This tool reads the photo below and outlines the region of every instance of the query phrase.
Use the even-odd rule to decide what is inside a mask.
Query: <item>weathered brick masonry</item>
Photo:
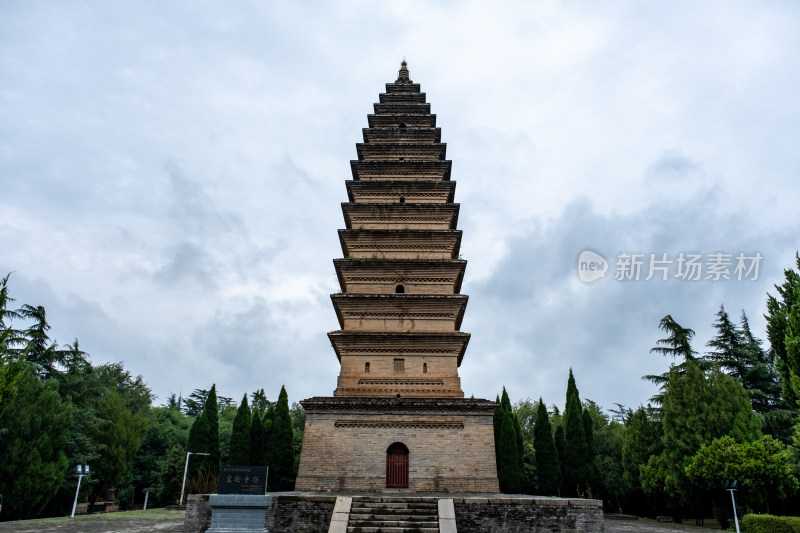
[[[307,414],[302,460],[314,465],[314,469],[298,480],[297,490],[380,491],[385,488],[386,450],[393,442],[403,442],[409,449],[409,490],[421,492],[491,492],[497,490],[494,456],[492,414],[495,408],[494,402],[472,399],[384,398],[313,398],[301,402]]]

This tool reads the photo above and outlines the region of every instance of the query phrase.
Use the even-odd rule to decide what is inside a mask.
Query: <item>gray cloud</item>
[[[697,331],[701,346],[720,302],[733,313],[744,307],[763,336],[763,295],[792,263],[797,246],[798,134],[799,11],[789,4],[767,9],[745,2],[569,7],[519,2],[499,11],[477,1],[454,5],[349,3],[311,6],[245,1],[235,7],[204,5],[3,2],[0,10],[0,273],[15,271],[10,289],[19,302],[46,306],[58,341],[76,338],[98,361],[123,360],[161,395],[217,384],[222,394],[234,397],[263,386],[273,396],[284,382],[293,400],[333,391],[338,365],[324,333],[338,326],[327,294],[338,290],[331,259],[341,255],[337,235],[354,146],[385,82],[393,80],[403,55],[432,105],[454,166],[465,257],[470,261],[463,289],[471,296],[463,327],[474,335],[461,370],[466,393],[493,398],[504,382],[514,397],[543,395],[548,402],[562,403],[567,369],[574,367],[582,394],[603,404],[643,402],[653,391],[638,376],[664,370],[669,362],[648,355],[666,312]],[[761,280],[747,283],[619,282],[609,279],[587,287],[575,276],[575,256],[587,246],[613,258],[618,252],[760,251],[764,257]]]

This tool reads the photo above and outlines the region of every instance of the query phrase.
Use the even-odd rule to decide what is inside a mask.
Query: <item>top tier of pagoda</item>
[[[460,293],[466,262],[458,258],[462,233],[457,228],[459,205],[453,202],[455,182],[450,180],[452,162],[446,159],[446,144],[441,143],[441,131],[418,84],[412,83],[404,60],[397,81],[387,84],[368,119],[369,127],[363,130],[364,142],[356,145],[358,160],[351,161],[352,179],[346,182],[349,202],[341,204],[346,228],[338,231],[344,258],[333,260],[342,291],[331,297],[341,329],[328,334],[342,366],[334,396],[381,397],[463,397],[458,371],[470,336],[460,330],[468,297]]]

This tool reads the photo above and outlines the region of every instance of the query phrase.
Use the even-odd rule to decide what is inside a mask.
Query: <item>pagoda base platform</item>
[[[499,490],[495,462],[493,415],[496,402],[480,399],[448,398],[377,398],[355,397],[315,397],[300,402],[306,412],[306,423],[296,488],[301,491],[342,491],[367,492],[394,491],[448,493],[495,493]],[[387,487],[388,450],[398,442],[407,448],[407,487]]]
[[[361,501],[374,502],[437,502],[448,499],[451,503],[457,533],[504,533],[508,532],[593,533],[605,531],[601,500],[573,499],[522,495],[490,494],[405,494],[334,492],[270,492],[271,503],[266,512],[265,526],[270,533],[329,532],[334,518],[337,501],[348,500],[353,507]],[[184,533],[203,533],[207,529],[211,519],[211,510],[208,504],[209,495],[189,495],[187,503]],[[440,511],[439,516],[440,524],[447,519]],[[441,532],[454,530],[440,527]]]

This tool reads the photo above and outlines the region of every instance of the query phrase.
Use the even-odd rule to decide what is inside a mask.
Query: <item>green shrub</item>
[[[746,514],[742,519],[742,523],[747,533],[800,533],[800,517],[792,517],[757,514]]]

